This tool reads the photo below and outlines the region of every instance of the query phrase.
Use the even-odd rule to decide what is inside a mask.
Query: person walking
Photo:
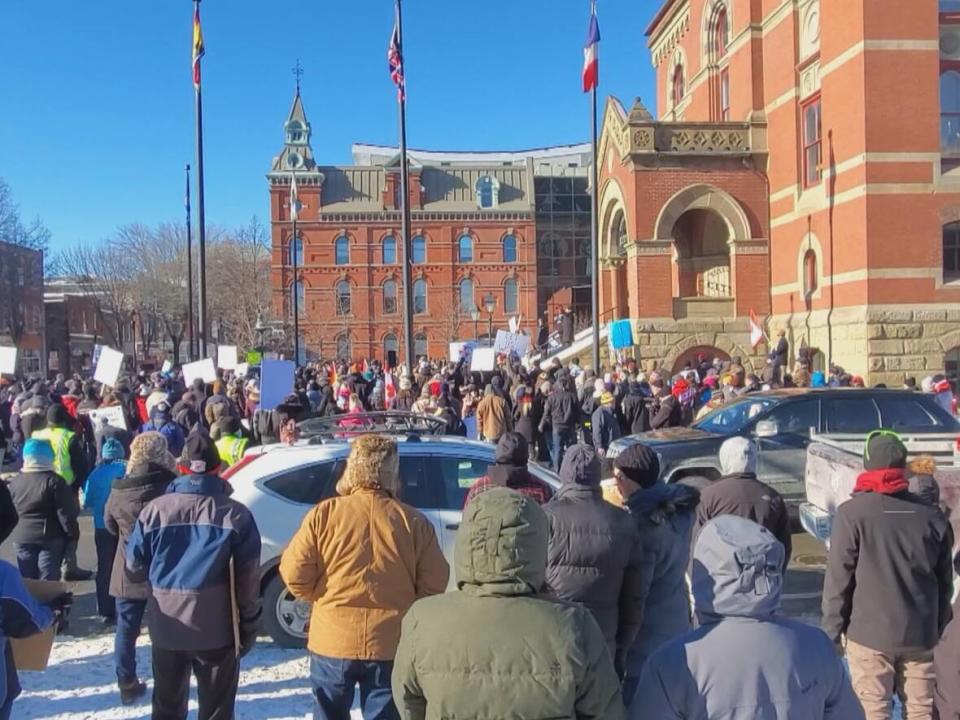
[[[169,453],[167,441],[158,431],[140,433],[132,442],[124,476],[115,480],[104,510],[104,528],[113,536],[119,550],[115,554],[110,580],[109,594],[115,598],[117,619],[114,647],[114,661],[122,705],[131,705],[145,695],[147,686],[138,679],[135,648],[140,634],[150,589],[144,577],[127,569],[125,561],[125,548],[141,510],[152,500],[164,494],[167,488],[176,477],[174,457]]]
[[[708,521],[695,546],[691,582],[699,628],[667,642],[651,655],[642,672],[637,693],[638,700],[631,709],[630,720],[754,720],[766,718],[801,718],[812,720],[862,720],[865,716],[847,677],[843,664],[823,631],[780,615],[785,563],[785,549],[771,532],[750,520],[728,514]],[[731,673],[731,659],[735,657],[736,671]]]
[[[875,431],[867,436],[863,460],[864,472],[858,477],[852,497],[838,507],[833,522],[822,601],[823,629],[841,652],[846,652],[855,691],[869,720],[891,720],[893,693],[900,698],[907,718],[931,718],[934,708],[933,650],[951,618],[953,530],[941,511],[909,493],[905,469],[908,451],[898,436],[888,431]]]
[[[239,674],[239,660],[254,647],[261,609],[260,590],[260,535],[249,509],[228,497],[224,482],[216,475],[221,462],[209,437],[199,430],[188,437],[179,465],[184,474],[174,480],[167,493],[151,501],[139,514],[126,548],[126,568],[132,572],[146,573],[149,585],[148,614],[154,676],[152,720],[184,720],[187,716],[191,672],[197,677],[199,720],[228,720],[233,717]]]
[[[308,643],[316,720],[349,720],[356,686],[360,688],[363,717],[368,720],[391,720],[398,717],[389,685],[403,617],[416,599],[444,592],[450,573],[431,522],[417,510],[402,502],[397,443],[386,436],[362,435],[352,443],[345,473],[337,485],[338,496],[321,502],[309,512],[280,559],[280,575],[295,598],[313,603]]]
[[[611,443],[621,437],[620,424],[615,413],[615,396],[610,392],[605,390],[600,397],[598,406],[594,411],[591,418],[591,428],[593,443],[599,457],[605,457]]]
[[[484,396],[477,406],[476,413],[478,426],[482,439],[494,444],[498,442],[501,436],[512,429],[512,416],[507,401],[495,393],[492,385],[488,384],[484,390]]]
[[[105,509],[114,481],[124,476],[126,467],[124,446],[115,438],[108,438],[103,445],[102,452],[103,461],[91,472],[87,479],[83,506],[93,513],[94,537],[97,556],[96,587],[98,613],[105,623],[112,624],[116,619],[115,599],[111,595],[109,591],[111,573],[115,560],[117,545],[117,538],[106,529],[105,520]]]
[[[686,578],[689,562],[691,534],[700,493],[696,489],[682,484],[667,484],[659,481],[660,468],[657,456],[650,448],[642,444],[635,444],[625,449],[614,461],[614,476],[617,488],[638,528],[643,552],[642,593],[645,597],[643,621],[635,641],[628,654],[623,689],[624,701],[629,710],[635,698],[639,698],[636,690],[642,668],[648,657],[664,643],[688,631],[692,627]]]
[[[624,714],[617,677],[604,635],[589,611],[578,604],[561,601],[544,592],[547,571],[549,520],[535,501],[507,488],[493,488],[467,505],[457,534],[455,551],[457,591],[417,601],[404,618],[392,679],[394,695],[402,720],[424,720],[428,718],[567,718],[579,720],[622,720]]]
[[[11,534],[20,571],[23,578],[59,581],[61,576],[61,565],[68,542],[76,542],[80,534],[78,522],[79,506],[76,495],[68,486],[64,479],[54,471],[55,458],[53,449],[48,441],[31,438],[23,446],[21,471],[9,481],[9,489],[20,520]]]
[[[496,447],[494,465],[489,466],[487,474],[479,479],[472,485],[465,498],[464,505],[469,504],[473,498],[494,487],[506,487],[516,490],[541,505],[549,501],[553,494],[553,489],[545,482],[531,475],[528,468],[529,460],[529,446],[521,434],[512,432],[502,435]]]
[[[650,430],[650,422],[648,400],[644,395],[640,384],[635,375],[631,377],[627,385],[627,393],[622,402],[621,409],[623,424],[623,434],[628,435],[642,433]]]
[[[722,476],[701,489],[700,501],[697,507],[693,543],[695,547],[697,535],[710,520],[721,515],[733,515],[754,521],[772,532],[784,548],[784,572],[788,566],[792,552],[792,537],[789,513],[785,502],[776,490],[758,480],[756,474],[758,457],[756,444],[751,440],[740,436],[727,439],[721,446],[718,455]]]
[[[150,410],[150,420],[140,427],[141,432],[157,431],[166,439],[169,451],[175,458],[182,452],[185,442],[185,436],[183,428],[173,420],[170,405],[165,401],[160,401]]]
[[[552,500],[543,506],[549,521],[549,540],[546,578],[549,589],[562,599],[579,603],[591,612],[604,634],[618,677],[624,677],[627,654],[640,628],[645,602],[642,571],[643,554],[638,531],[630,516],[603,499],[600,485],[601,463],[594,449],[585,444],[576,444],[567,449],[560,473],[561,487]]]
[[[554,472],[559,473],[563,457],[567,448],[576,442],[576,432],[580,416],[580,404],[570,376],[565,373],[558,375],[555,385],[547,399],[545,404],[543,417],[540,423],[540,431],[544,432],[548,424],[552,430],[552,441],[550,449],[551,463]]]
[[[219,437],[215,442],[215,446],[225,467],[233,466],[241,460],[247,447],[249,439],[243,435],[241,423],[238,417],[231,415],[227,415],[218,420]]]

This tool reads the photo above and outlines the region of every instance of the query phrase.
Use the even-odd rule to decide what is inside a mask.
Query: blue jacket
[[[139,432],[157,431],[161,433],[167,441],[168,450],[175,458],[179,458],[185,444],[185,437],[184,432],[180,425],[171,419],[164,420],[157,418],[144,423]]]
[[[25,638],[42,631],[52,624],[54,617],[50,609],[38,603],[27,591],[17,568],[5,561],[0,560],[0,641],[3,645],[2,662],[3,666],[0,670],[0,706],[20,694],[21,689],[10,643],[7,638]]]
[[[114,461],[103,463],[97,466],[87,478],[85,487],[84,508],[92,510],[95,529],[106,529],[104,518],[104,510],[111,491],[114,480],[121,478],[125,475],[126,467],[125,461]]]
[[[150,588],[149,623],[152,642],[163,649],[189,651],[222,649],[234,644],[229,564],[233,561],[236,599],[240,620],[240,638],[242,643],[252,642],[255,637],[261,607],[259,594],[261,538],[253,517],[245,506],[227,497],[223,480],[214,475],[189,475],[175,478],[166,494],[151,501],[140,513],[126,547],[126,567],[133,572],[146,572]]]

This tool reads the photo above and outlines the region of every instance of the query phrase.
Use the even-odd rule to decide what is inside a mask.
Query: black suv
[[[932,395],[900,390],[845,388],[801,389],[797,388],[749,394],[723,405],[689,427],[676,427],[624,437],[612,444],[608,456],[613,457],[629,445],[641,442],[651,447],[661,460],[661,481],[670,482],[684,480],[697,485],[719,477],[718,449],[727,438],[737,435],[755,439],[759,450],[758,477],[777,489],[794,509],[804,498],[804,474],[807,448],[812,430],[822,433],[845,433],[862,434],[881,427],[905,433],[960,433],[960,422],[936,403]]]

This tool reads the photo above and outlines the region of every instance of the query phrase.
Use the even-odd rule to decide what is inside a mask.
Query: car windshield
[[[692,427],[715,434],[732,434],[740,432],[749,421],[777,404],[778,400],[773,398],[746,397],[731,404],[721,407],[707,415]]]

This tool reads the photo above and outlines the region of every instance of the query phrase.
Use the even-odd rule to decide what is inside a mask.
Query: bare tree
[[[25,284],[34,282],[42,286],[42,277],[29,278],[27,274],[33,269],[20,262],[20,247],[45,253],[51,234],[38,217],[27,225],[22,220],[19,207],[15,202],[9,185],[0,178],[0,330],[6,329],[14,345],[19,345],[26,330],[26,306],[23,291]]]
[[[131,294],[133,267],[128,250],[112,240],[97,245],[80,243],[62,252],[57,261],[58,271],[75,279],[90,289],[90,295],[97,313],[107,333],[107,339],[115,346],[119,346],[123,340],[125,324],[130,312],[134,308]]]

